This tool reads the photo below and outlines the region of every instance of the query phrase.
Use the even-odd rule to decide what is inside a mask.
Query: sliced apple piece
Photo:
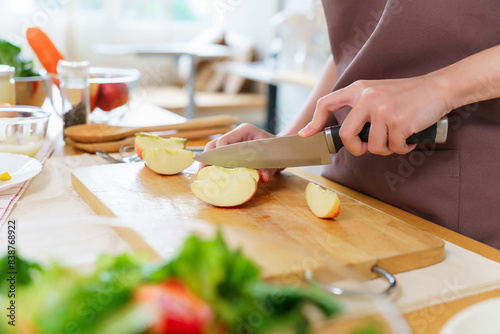
[[[160,147],[143,150],[142,155],[147,167],[148,167],[153,171],[159,174],[168,175],[178,174],[190,166],[194,163],[193,157],[196,155],[191,151],[180,149],[172,150]]]
[[[310,209],[314,214],[320,218],[334,218],[339,216],[340,212],[340,201],[338,195],[334,192],[328,189],[325,189],[314,183],[311,182],[307,185],[305,193],[306,197],[306,201]]]
[[[218,166],[207,166],[199,171],[197,175],[198,180],[210,179],[208,178],[214,179],[228,176],[229,175],[240,175],[246,173],[250,174],[257,182],[260,180],[260,176],[257,170],[253,169],[245,168],[241,167],[237,168],[226,168]]]
[[[258,178],[258,172],[252,169],[242,168],[227,168],[212,166],[202,168],[198,174],[198,179],[192,183],[191,189],[195,197],[209,204],[220,207],[232,207],[241,205],[249,201],[255,194],[257,190]]]
[[[185,149],[187,141],[187,139],[174,137],[168,138],[164,138],[154,135],[147,133],[137,133],[135,138],[134,145],[135,151],[142,160],[142,155],[145,150],[159,147],[171,150],[181,149]]]

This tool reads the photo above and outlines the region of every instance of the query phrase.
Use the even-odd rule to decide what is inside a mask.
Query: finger
[[[205,145],[204,152],[205,152],[210,150],[216,147],[216,143],[218,139],[215,139],[210,141]]]
[[[360,133],[365,123],[369,121],[368,117],[362,110],[355,107],[347,116],[342,125],[339,131],[340,136],[345,148],[355,156],[360,156],[368,151],[368,143],[363,142],[359,136]]]
[[[208,151],[216,147],[216,143],[218,139],[215,139],[210,141],[205,145],[204,152]],[[207,164],[201,163],[199,165],[198,172],[203,168],[204,168],[210,165]]]
[[[406,138],[404,138],[405,136],[401,134],[402,133],[396,130],[392,130],[392,132],[389,128],[388,146],[389,150],[397,154],[406,154],[410,152],[415,149],[417,145],[416,144],[412,144],[408,145],[406,142]]]
[[[277,169],[259,169],[260,178],[263,183],[267,183],[273,175],[280,171]]]
[[[260,179],[263,183],[265,183],[269,181],[274,174],[277,174],[282,173],[280,172],[284,170],[284,168],[268,168],[264,169],[259,169]]]
[[[273,135],[251,124],[245,123],[240,125],[234,129],[230,131],[218,139],[216,148],[227,145],[244,141],[273,137]]]
[[[311,136],[317,133],[322,130],[328,119],[330,113],[334,112],[342,108],[347,105],[351,105],[352,107],[353,94],[348,87],[329,94],[318,100],[316,108],[313,117],[312,121],[299,131],[298,135],[305,137]]]
[[[372,120],[368,140],[368,151],[374,154],[385,156],[392,154],[391,150],[389,150],[388,145],[388,130],[387,126],[384,122],[373,119]]]

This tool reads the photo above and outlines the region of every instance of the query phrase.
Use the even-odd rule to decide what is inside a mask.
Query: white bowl
[[[494,298],[473,305],[465,309],[458,313],[446,323],[440,332],[440,334],[474,334],[478,333],[485,334],[498,334],[500,331],[500,298]]]
[[[37,107],[29,106],[9,106],[7,107],[0,107],[0,152],[23,154],[34,157],[43,144],[46,134],[50,113]]]

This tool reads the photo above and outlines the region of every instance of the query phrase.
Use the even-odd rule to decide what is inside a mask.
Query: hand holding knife
[[[198,155],[194,159],[206,164],[227,167],[243,167],[259,169],[264,168],[280,168],[331,164],[331,154],[336,153],[344,146],[339,135],[340,125],[326,128],[326,129],[310,137],[301,137],[297,135],[256,140],[232,144],[207,151]],[[409,137],[406,141],[409,144],[432,143],[445,143],[448,129],[448,123],[446,115],[435,124],[424,130]],[[359,135],[362,141],[367,142],[371,124],[366,123]]]

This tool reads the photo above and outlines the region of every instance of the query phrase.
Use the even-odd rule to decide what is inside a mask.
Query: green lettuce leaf
[[[15,255],[11,255],[5,254],[0,260],[0,294],[5,295],[9,288],[10,284],[9,279],[12,274],[10,273],[15,273],[16,286],[20,286],[29,285],[32,281],[35,274],[42,271],[41,267],[37,264],[31,261],[26,260],[18,256],[16,251]]]
[[[315,286],[301,287],[274,285],[261,280],[259,268],[239,251],[229,250],[219,232],[213,239],[205,240],[193,235],[187,239],[176,257],[170,261],[157,265],[148,264],[143,256],[126,254],[115,256],[101,256],[92,274],[84,275],[71,268],[64,268],[55,264],[42,270],[39,265],[17,258],[19,277],[23,283],[17,287],[19,291],[20,318],[25,319],[25,325],[36,327],[39,334],[74,332],[94,334],[115,333],[127,334],[144,333],[153,319],[149,319],[133,302],[135,289],[144,284],[159,283],[175,278],[181,280],[191,291],[209,304],[219,320],[226,325],[230,333],[308,333],[311,327],[303,309],[306,304],[316,306],[328,317],[340,311],[340,307],[334,297]],[[4,259],[0,267],[0,278],[5,277]],[[13,333],[9,327],[7,333]]]
[[[23,77],[38,76],[39,74],[33,71],[33,64],[32,60],[24,59],[21,55],[21,48],[13,44],[6,41],[7,40],[0,39],[0,64],[3,64],[11,66],[15,68],[15,77]]]
[[[195,236],[188,238],[185,243],[177,258],[153,271],[149,276],[152,282],[160,282],[172,277],[176,277],[185,283],[190,290],[203,299],[211,306],[221,321],[227,324],[233,333],[247,332],[256,334],[263,333],[269,333],[276,330],[294,333],[306,333],[310,330],[307,318],[301,310],[305,304],[312,304],[319,308],[326,316],[330,316],[340,311],[340,306],[334,298],[317,287],[313,286],[306,289],[284,286],[274,286],[259,280],[260,271],[251,261],[242,255],[240,251],[232,251],[228,249],[220,233],[213,240],[203,240]]]

